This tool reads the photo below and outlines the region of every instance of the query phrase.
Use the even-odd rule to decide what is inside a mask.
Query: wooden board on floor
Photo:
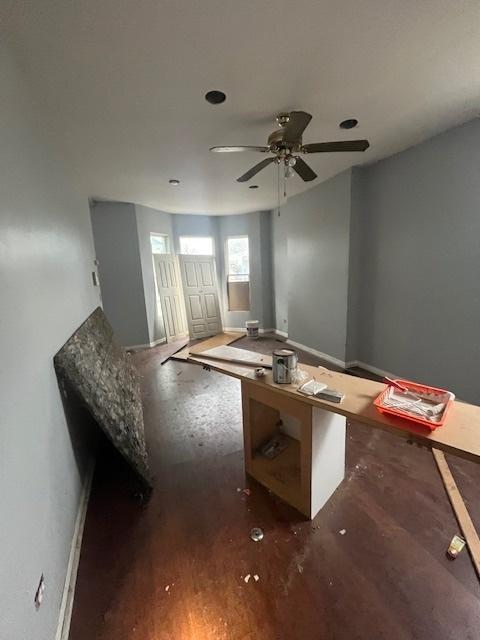
[[[270,368],[272,367],[272,356],[243,349],[236,348],[228,345],[224,345],[204,350],[198,353],[199,356],[209,359],[223,361],[233,364],[236,364],[248,366]]]
[[[432,451],[449,499],[461,530],[466,542],[477,574],[480,580],[480,539],[460,493],[444,455],[443,452],[439,451],[434,448]]]
[[[307,375],[345,394],[342,404],[335,404],[299,393],[294,385],[278,385],[273,382],[271,371],[267,371],[266,375],[260,379],[255,378],[253,368],[244,367],[234,364],[202,358],[199,352],[217,345],[206,344],[207,341],[196,345],[196,353],[189,354],[186,359],[193,363],[201,364],[215,370],[240,379],[247,379],[260,386],[267,385],[278,393],[345,416],[351,420],[388,431],[407,439],[411,439],[423,445],[436,448],[444,451],[480,463],[480,407],[455,401],[449,412],[445,425],[431,432],[423,427],[412,422],[380,413],[373,404],[373,400],[384,390],[385,384],[303,364],[299,365]]]
[[[190,355],[193,354],[216,347],[231,344],[245,335],[244,333],[236,332],[223,332],[205,340],[191,347],[182,350],[172,356],[172,359],[182,361],[187,361]]]

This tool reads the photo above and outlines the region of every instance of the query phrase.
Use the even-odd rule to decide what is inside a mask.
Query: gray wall
[[[167,234],[176,253],[180,252],[179,241],[180,236],[213,236],[220,303],[224,326],[234,328],[244,328],[246,319],[259,319],[261,329],[273,329],[273,290],[270,211],[232,216],[209,216],[170,214],[142,206],[115,202],[97,202],[92,205],[92,221],[105,311],[123,344],[127,346],[149,343],[164,337],[163,321],[155,284],[150,242],[150,232]],[[251,291],[251,310],[247,312],[229,312],[226,290],[225,242],[229,235],[248,235],[250,247]]]
[[[289,225],[289,217],[285,211],[283,216],[281,210],[276,209],[271,212],[271,241],[274,297],[273,302],[274,327],[283,334],[288,334],[288,268],[287,241]]]
[[[1,183],[0,214],[0,344],[1,348],[0,391],[0,638],[7,640],[52,640],[55,634],[84,471],[83,461],[72,441],[66,422],[52,361],[54,354],[99,303],[98,290],[93,287],[91,278],[94,256],[87,201],[75,193],[69,176],[64,173],[64,160],[58,156],[44,132],[48,118],[23,85],[21,73],[1,44],[0,49],[0,83],[3,91],[0,106],[0,161]],[[35,611],[33,599],[41,573],[46,581],[45,598],[39,610]]]
[[[142,273],[149,337],[150,343],[165,338],[165,331],[160,301],[156,287],[151,247],[150,234],[155,233],[168,235],[171,248],[175,247],[171,214],[140,205],[135,206]]]
[[[480,318],[480,121],[475,120],[374,165],[364,172],[364,197],[361,214],[363,227],[358,359],[385,370],[449,388],[466,400],[480,403],[478,368],[480,357],[479,327]]]
[[[124,347],[149,344],[150,339],[146,311],[146,306],[143,282],[135,206],[129,203],[107,202],[94,202],[91,207],[91,218],[94,237],[96,255],[99,262],[99,271],[104,311],[112,325],[117,338]]]
[[[284,319],[288,318],[288,333],[290,339],[344,361],[346,352],[347,325],[350,203],[350,169],[304,193],[293,197],[282,207],[280,218],[274,211],[272,215],[274,246],[274,263],[277,330],[285,331]]]
[[[271,245],[270,212],[265,211],[239,215],[218,217],[219,232],[218,261],[218,268],[220,275],[224,326],[228,328],[245,328],[246,320],[258,320],[262,329],[273,329],[273,317],[272,308],[273,302],[271,276]],[[225,252],[227,237],[240,235],[247,235],[249,239],[250,277],[250,298],[251,306],[250,311],[232,312],[228,311],[228,302],[226,282],[226,257]]]

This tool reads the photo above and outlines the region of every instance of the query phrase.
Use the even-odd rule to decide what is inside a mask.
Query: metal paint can
[[[296,352],[290,349],[279,349],[272,352],[272,364],[273,382],[281,384],[291,384],[297,369],[298,357]]]
[[[247,332],[247,336],[250,338],[258,338],[259,332],[259,321],[257,320],[250,320],[245,322]]]

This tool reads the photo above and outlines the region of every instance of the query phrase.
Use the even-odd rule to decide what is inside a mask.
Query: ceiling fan
[[[273,163],[279,164],[284,163],[286,177],[290,177],[295,172],[305,181],[312,181],[318,176],[298,154],[364,151],[370,146],[368,140],[355,140],[314,143],[303,145],[302,140],[303,133],[312,118],[311,114],[301,111],[291,111],[293,112],[280,114],[275,118],[280,128],[269,135],[267,146],[224,146],[212,147],[210,151],[221,153],[252,151],[263,153],[270,153],[274,155],[263,160],[237,179],[238,182],[246,182],[267,166]]]

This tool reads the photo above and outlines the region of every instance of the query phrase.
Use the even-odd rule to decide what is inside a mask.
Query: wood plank
[[[465,539],[477,574],[480,580],[480,539],[460,493],[454,478],[443,453],[433,447],[432,452],[434,457],[452,507],[463,535]]]
[[[211,349],[201,351],[198,355],[199,357],[226,362],[232,364],[237,364],[256,367],[272,368],[272,357],[260,353],[237,348],[226,345],[222,345]]]
[[[427,447],[434,447],[441,450],[480,463],[480,407],[465,403],[455,401],[449,412],[445,425],[433,431],[427,429],[412,422],[380,413],[372,403],[385,387],[385,384],[321,368],[300,364],[300,368],[310,377],[344,393],[345,397],[341,404],[335,404],[299,393],[294,385],[279,385],[274,383],[269,370],[263,378],[255,378],[253,369],[218,361],[209,360],[197,355],[186,357],[190,362],[207,366],[212,369],[242,380],[247,380],[260,387],[267,387],[282,395],[295,398],[305,403],[343,415],[353,421],[391,432],[400,437],[413,440]],[[200,351],[204,348],[202,343],[198,346]]]
[[[244,333],[236,332],[223,332],[209,338],[189,348],[184,349],[173,355],[171,359],[182,361],[187,361],[190,355],[219,346],[231,344],[245,335]]]

